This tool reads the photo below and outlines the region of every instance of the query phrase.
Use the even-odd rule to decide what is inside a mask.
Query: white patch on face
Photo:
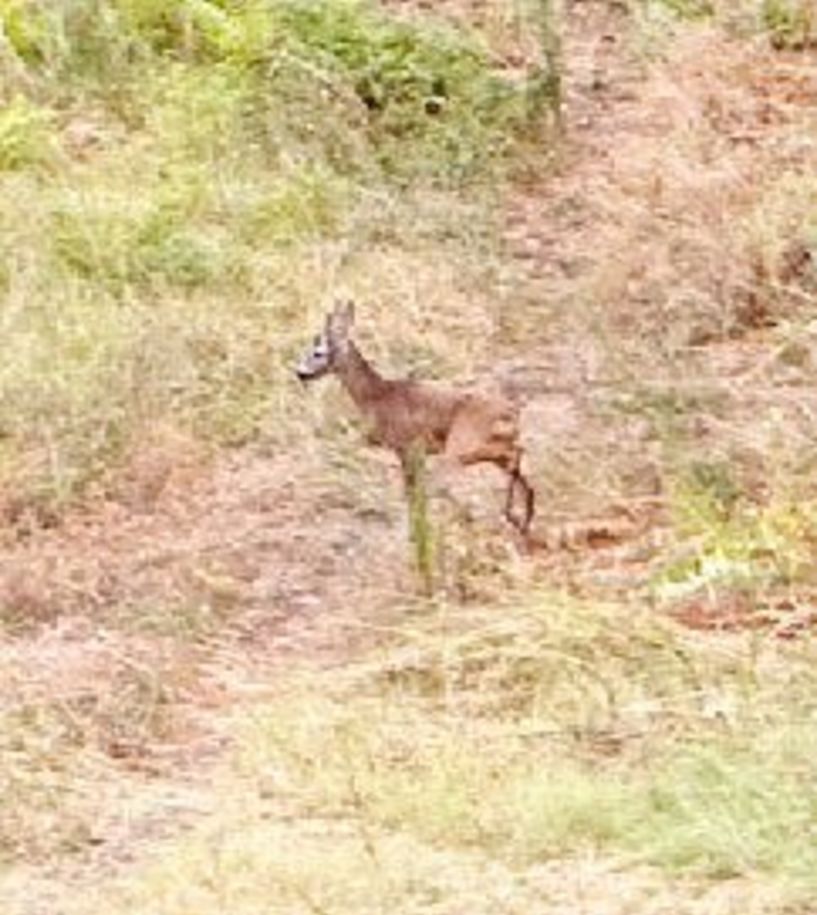
[[[321,335],[316,337],[311,348],[304,356],[296,370],[297,375],[303,380],[319,377],[331,368],[331,348],[325,336]]]

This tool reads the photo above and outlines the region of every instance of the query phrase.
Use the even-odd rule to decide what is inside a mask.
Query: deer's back
[[[400,453],[416,445],[421,445],[427,453],[438,453],[444,449],[454,423],[473,424],[475,433],[485,434],[493,426],[516,427],[516,406],[501,395],[490,395],[471,390],[462,390],[414,380],[396,380],[385,383],[380,395],[368,411],[374,439]]]

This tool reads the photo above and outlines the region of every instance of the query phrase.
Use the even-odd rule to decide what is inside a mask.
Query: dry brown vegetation
[[[339,73],[321,58],[322,116],[339,149],[308,170],[292,151],[324,149],[300,123],[274,153],[235,113],[255,111],[254,47],[241,45],[220,69],[194,46],[143,60],[157,113],[148,115],[125,81],[109,99],[82,70],[82,92],[56,101],[50,73],[0,49],[10,104],[0,120],[0,194],[8,203],[0,321],[13,345],[0,379],[0,621],[0,846],[2,910],[21,915],[434,912],[809,913],[814,895],[814,553],[817,531],[813,450],[817,265],[817,65],[809,4],[567,0],[556,9],[562,77],[563,134],[539,111],[508,149],[452,179],[445,137],[419,132],[396,167],[393,148],[352,118],[367,117]],[[525,403],[525,437],[540,507],[533,551],[523,554],[496,520],[503,481],[474,471],[455,484],[456,501],[432,499],[436,595],[419,596],[394,462],[364,445],[341,393],[330,384],[305,395],[289,378],[291,358],[337,291],[359,299],[362,344],[381,365],[433,376],[492,379]],[[489,71],[520,87],[543,62],[539,3],[382,3],[412,29],[445,19],[485,43]],[[458,110],[469,144],[494,149],[497,122],[475,123]],[[156,195],[134,200],[126,175],[155,179]],[[301,116],[301,83],[283,84]],[[12,39],[17,5],[0,6]],[[290,123],[266,110],[266,129]]]

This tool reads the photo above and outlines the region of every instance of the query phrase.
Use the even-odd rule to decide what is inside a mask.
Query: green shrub
[[[182,54],[187,57],[218,57],[218,49],[224,45],[230,29],[230,15],[219,4],[202,0],[113,0],[112,4],[118,11],[128,31],[136,35],[155,51]]]
[[[764,27],[771,33],[773,43],[778,47],[798,49],[814,46],[817,42],[817,9],[811,0],[763,0],[761,13]]]
[[[79,0],[58,6],[35,0],[25,5],[10,0],[0,9],[10,40],[20,56],[65,99],[90,90],[127,120],[151,118],[156,96],[150,90],[153,72],[163,74],[161,107],[186,119],[186,126],[169,125],[195,147],[200,135],[232,137],[235,117],[254,123],[253,134],[243,138],[278,153],[282,137],[301,141],[318,131],[322,156],[335,158],[339,146],[354,145],[358,165],[373,166],[398,179],[459,179],[473,173],[505,152],[528,115],[529,87],[509,82],[493,72],[486,53],[478,41],[461,30],[394,19],[370,4],[353,0],[287,0],[269,5],[256,3],[231,7],[202,0]],[[164,65],[168,57],[193,67],[186,72]]]
[[[154,51],[160,53],[168,52],[188,56],[212,56],[219,44],[224,44],[223,34],[230,24],[227,13],[216,4],[203,0],[71,0],[56,5],[45,0],[2,0],[0,13],[8,39],[20,57],[33,64],[51,67],[62,64],[75,71],[93,63],[92,58],[110,62],[112,52],[122,53],[125,58]]]
[[[353,284],[388,274],[402,291],[424,255],[402,256],[409,237],[423,249],[456,248],[470,265],[472,253],[462,228],[487,224],[482,181],[511,147],[525,116],[525,89],[500,78],[478,40],[466,30],[395,18],[374,3],[283,0],[279,2],[218,3],[205,0],[65,0],[0,0],[0,17],[23,74],[26,93],[0,113],[0,168],[19,170],[3,177],[4,205],[0,210],[0,322],[15,340],[14,355],[0,370],[1,485],[30,498],[59,501],[74,495],[127,452],[144,422],[168,422],[211,442],[240,442],[259,432],[273,399],[283,412],[293,409],[283,382],[270,381],[270,340],[297,336],[302,314],[342,275]],[[92,142],[54,157],[50,168],[33,174],[26,166],[49,159],[53,126],[50,111],[59,112],[59,124],[90,124]],[[466,212],[470,215],[435,239],[450,214]],[[378,232],[378,262],[372,267],[368,248]],[[269,317],[276,308],[288,313],[277,323]],[[343,241],[324,257],[326,241]],[[420,198],[435,204],[421,214]],[[442,274],[440,289],[454,283]]]
[[[55,213],[53,224],[54,247],[58,259],[73,272],[83,278],[104,283],[113,291],[121,291],[129,285],[149,288],[164,285],[192,288],[204,284],[213,278],[220,263],[221,252],[216,240],[206,229],[184,224],[173,212],[158,206],[128,211],[117,198],[110,201],[84,201],[75,207],[67,207]]]
[[[173,163],[186,158],[198,164],[224,159],[234,154],[245,156],[252,150],[249,123],[252,102],[250,82],[246,74],[226,64],[194,65],[173,62],[166,64],[147,85],[146,91],[149,101],[145,127],[158,143],[162,156]]]
[[[0,171],[15,170],[46,162],[53,152],[51,125],[51,116],[49,112],[35,105],[22,96],[18,96],[0,112]]]
[[[0,16],[5,36],[12,50],[24,61],[31,63],[41,63],[45,55],[48,33],[48,23],[45,7],[25,0],[1,0],[0,5]]]
[[[275,6],[276,39],[271,58],[273,78],[292,75],[293,68],[308,77],[316,94],[352,93],[368,128],[376,161],[386,173],[398,178],[459,178],[472,173],[508,148],[515,127],[524,121],[525,93],[492,73],[485,54],[477,43],[452,30],[394,20],[358,2],[305,2],[290,0]]]

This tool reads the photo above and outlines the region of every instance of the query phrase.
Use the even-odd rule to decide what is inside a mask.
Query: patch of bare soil
[[[177,480],[170,477],[148,501],[106,499],[70,515],[58,529],[36,532],[26,542],[0,552],[0,606],[7,621],[22,634],[4,644],[0,680],[6,708],[57,703],[64,708],[93,695],[95,742],[104,752],[136,760],[146,754],[156,757],[175,745],[174,766],[194,741],[213,730],[214,709],[225,705],[263,669],[268,672],[287,657],[334,658],[347,651],[366,626],[368,613],[375,613],[409,586],[404,569],[404,533],[391,503],[362,517],[347,497],[308,456],[260,454],[249,450],[224,457],[214,467],[201,466]],[[116,683],[141,671],[156,682],[172,712],[166,710],[167,733],[145,732],[135,746],[136,731],[125,739],[100,722],[103,718],[133,720],[117,696]],[[132,476],[127,492],[141,488]]]

